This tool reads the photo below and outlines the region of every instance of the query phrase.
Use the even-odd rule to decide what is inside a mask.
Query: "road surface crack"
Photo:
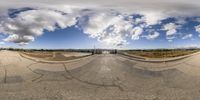
[[[124,89],[120,86],[116,84],[112,83],[114,84],[102,84],[94,83],[82,80],[72,75],[72,73],[68,70],[66,65],[64,63],[63,65],[66,72],[67,73],[69,74],[71,78],[77,81],[85,84],[92,85],[94,86],[107,88],[108,87],[117,87],[120,91],[124,91]]]
[[[7,64],[7,65],[0,66],[4,69],[4,77],[2,81],[4,82],[2,83],[7,83],[7,71],[6,66],[9,66],[11,64]]]
[[[37,62],[35,63],[33,63],[27,66],[28,69],[32,72],[40,76],[31,80],[33,81],[31,82],[34,82],[40,79],[45,75],[41,73],[39,73],[31,69],[30,66],[37,64],[39,63]]]

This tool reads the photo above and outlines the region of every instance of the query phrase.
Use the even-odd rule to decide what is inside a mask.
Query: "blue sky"
[[[21,46],[19,45],[14,44],[16,43],[9,42],[5,44],[4,45],[4,46],[9,47],[26,48],[33,48],[41,49],[39,48],[52,49],[68,49],[73,48],[77,49],[82,48],[93,48],[94,46],[99,44],[96,39],[90,38],[87,35],[82,33],[79,29],[72,27],[64,29],[59,29],[53,32],[50,32],[46,31],[42,36],[38,37],[37,38],[35,41],[30,43],[31,44]]]
[[[51,1],[47,2],[39,1],[25,1],[23,0],[10,3],[9,1],[1,1],[0,8],[0,46],[3,47],[32,48],[41,49],[39,48],[50,49],[68,49],[73,48],[78,49],[95,48],[110,48],[133,49],[145,49],[168,48],[193,47],[200,47],[200,13],[200,3],[189,3],[189,0],[184,1],[174,1],[170,0],[165,2],[161,0],[153,1],[144,1],[146,0],[137,1],[127,0],[123,2],[116,0],[115,2],[91,1],[86,0],[84,3],[78,0],[75,2],[64,0],[59,2]],[[15,7],[12,5],[18,5]],[[157,6],[152,6],[156,4]]]
[[[93,48],[93,46],[98,42],[95,39],[91,38],[90,38],[85,34],[84,34],[79,30],[77,28],[71,27],[70,28],[57,30],[53,32],[46,32],[46,34],[45,34],[40,37],[38,37],[36,41],[32,43],[28,46],[26,47],[33,48],[47,48],[54,49],[65,48],[63,49],[72,48],[77,48],[75,49],[84,48]]]
[[[52,49],[68,49],[72,48],[79,49],[94,48],[95,45],[97,49],[98,48],[109,48],[109,46],[99,43],[96,39],[88,37],[88,35],[87,35],[80,30],[74,27],[69,27],[71,28],[61,29],[57,29],[57,30],[53,32],[49,32],[47,31],[41,36],[36,38],[36,40],[27,45],[20,46],[13,43],[7,42],[4,46],[12,47],[25,48],[34,48],[41,49],[39,48]],[[163,31],[160,32],[160,37],[154,40],[147,40],[146,38],[142,38],[139,40],[133,40],[129,38],[128,40],[128,44],[125,46],[119,48],[138,49],[166,48],[183,47],[187,45],[190,46],[195,46],[199,44],[200,44],[200,39],[197,32],[189,30],[189,33],[193,33],[194,37],[188,39],[182,40],[184,39],[176,39],[172,41],[174,42],[170,42],[166,39],[165,38],[165,32]]]

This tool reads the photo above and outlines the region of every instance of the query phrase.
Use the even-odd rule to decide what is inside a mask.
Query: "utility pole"
[[[94,44],[94,48],[92,53],[93,55],[96,54],[96,48]]]

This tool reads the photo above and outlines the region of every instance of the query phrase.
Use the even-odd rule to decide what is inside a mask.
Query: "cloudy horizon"
[[[142,49],[149,48],[171,48],[192,46],[196,46],[200,45],[200,3],[196,0],[187,0],[183,1],[179,0],[174,1],[172,0],[165,1],[161,0],[147,1],[149,0],[142,0],[138,1],[134,0],[121,0],[107,1],[103,0],[99,1],[91,0],[84,0],[84,2],[80,0],[61,0],[63,1],[47,0],[40,1],[38,0],[8,0],[4,1],[2,0],[0,6],[0,45],[3,47],[15,46],[31,48],[91,48],[95,45],[100,48],[131,48],[135,49],[142,48]]]

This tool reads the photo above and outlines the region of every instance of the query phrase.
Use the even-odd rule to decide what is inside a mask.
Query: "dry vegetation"
[[[182,56],[194,53],[200,51],[198,50],[188,50],[176,49],[174,50],[134,50],[124,51],[127,53],[131,55],[139,56],[143,57],[152,58],[166,58],[175,57]]]
[[[53,52],[40,52],[37,51],[33,52],[24,52],[22,53],[32,57],[41,58],[49,58],[53,57]]]
[[[24,54],[28,56],[40,59],[48,60],[53,61],[60,61],[71,60],[84,57],[90,55],[88,54],[82,54],[82,56],[80,52],[80,56],[78,55],[74,55],[73,56],[74,52],[53,52],[39,51],[35,51],[33,52],[21,52]],[[68,53],[68,57],[67,55]]]

